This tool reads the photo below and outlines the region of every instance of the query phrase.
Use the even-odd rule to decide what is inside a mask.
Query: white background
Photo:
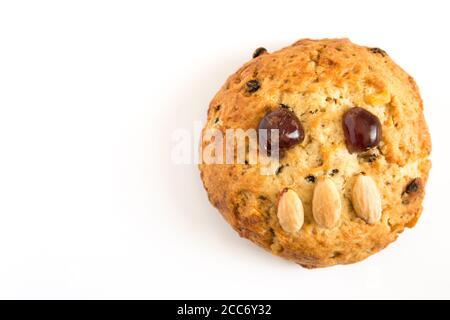
[[[260,1],[253,1],[31,1],[1,1],[0,6],[0,298],[286,298],[450,298],[450,195],[450,153],[448,147],[450,108],[450,58],[448,32],[450,25],[448,1]],[[315,270],[307,270],[273,256],[238,236],[208,202],[195,165],[175,165],[171,162],[172,132],[179,127],[191,131],[194,121],[204,120],[209,101],[227,77],[248,60],[256,47],[263,46],[272,51],[304,38],[348,37],[356,43],[383,48],[418,81],[424,99],[426,116],[433,138],[433,167],[427,190],[424,214],[415,228],[404,232],[397,241],[385,250],[358,264]]]

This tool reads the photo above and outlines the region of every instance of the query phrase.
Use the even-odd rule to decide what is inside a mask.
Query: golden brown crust
[[[229,78],[213,99],[208,110],[208,119],[204,129],[216,128],[223,131],[228,128],[256,129],[260,120],[267,111],[278,108],[280,104],[288,105],[299,118],[305,129],[306,138],[301,144],[287,151],[276,174],[267,176],[260,174],[261,164],[250,165],[242,164],[200,164],[202,180],[211,202],[238,233],[277,255],[294,261],[307,268],[321,267],[357,262],[386,247],[407,227],[413,227],[421,214],[425,186],[431,164],[428,158],[431,148],[430,138],[423,114],[423,106],[417,86],[413,79],[390,59],[383,50],[355,45],[347,39],[335,39],[313,40],[305,39],[274,53],[261,55],[248,62]],[[382,124],[383,136],[379,147],[365,154],[350,154],[346,149],[341,124],[342,114],[353,105],[363,107],[377,115]],[[342,215],[337,226],[331,229],[320,228],[313,220],[311,206],[314,184],[304,178],[309,175],[318,176],[329,175],[342,193]],[[351,202],[351,190],[355,176],[363,171],[375,180],[382,197],[382,217],[379,223],[369,225],[355,215]],[[297,192],[304,205],[305,222],[300,232],[294,235],[288,234],[280,228],[276,213],[279,194],[286,186]],[[256,93],[248,93],[245,87],[246,81],[257,79],[262,86]],[[406,188],[414,180],[417,185],[406,192]],[[332,169],[338,169],[339,173],[331,174]]]

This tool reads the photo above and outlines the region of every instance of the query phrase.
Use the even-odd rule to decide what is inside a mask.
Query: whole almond
[[[355,183],[353,187],[352,196],[352,203],[357,215],[368,223],[373,224],[379,221],[381,217],[382,208],[381,205],[381,197],[378,189],[374,181],[371,177],[363,175],[359,175],[356,179]]]
[[[342,206],[341,205],[341,199],[338,191],[334,183],[331,179],[326,177],[320,178],[315,187],[313,196],[312,207],[313,215],[314,219],[319,226],[326,228],[331,228],[335,226],[339,220],[341,213]]]
[[[279,222],[284,231],[290,233],[294,233],[301,229],[304,222],[304,214],[302,201],[301,201],[296,192],[290,189],[285,189],[282,194],[279,201],[278,206],[278,210],[277,214]]]

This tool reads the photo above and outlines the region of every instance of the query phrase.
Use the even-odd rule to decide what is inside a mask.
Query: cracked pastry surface
[[[425,186],[431,164],[428,159],[431,149],[430,138],[423,114],[423,105],[415,80],[404,71],[381,49],[359,46],[346,39],[313,40],[305,39],[272,54],[260,48],[258,54],[230,77],[211,101],[204,130],[213,128],[223,131],[230,128],[256,129],[266,113],[286,105],[298,117],[304,129],[304,141],[284,152],[272,175],[262,175],[260,170],[263,164],[200,164],[201,177],[210,201],[239,234],[273,253],[310,268],[352,263],[362,260],[386,247],[407,227],[413,227],[421,214]],[[352,107],[361,107],[378,117],[382,128],[382,136],[378,146],[364,152],[348,152],[342,125],[342,116]],[[314,219],[312,205],[315,186],[323,176],[331,179],[340,194],[341,212],[338,220],[330,229],[318,225]],[[380,191],[382,216],[376,223],[370,224],[358,217],[352,203],[352,191],[356,177],[362,173],[371,177]],[[304,219],[302,227],[295,233],[286,232],[281,226],[277,214],[280,195],[286,188],[295,191],[302,202]],[[202,141],[204,147],[208,142]]]

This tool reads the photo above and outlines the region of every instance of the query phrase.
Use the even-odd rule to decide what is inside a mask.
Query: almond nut
[[[341,209],[342,209],[340,196],[338,191],[334,183],[331,179],[326,177],[322,177],[318,182],[315,187],[313,196],[312,207],[313,215],[314,219],[319,226],[326,228],[331,228],[335,226],[339,220],[341,213]]]
[[[304,222],[304,214],[302,201],[301,201],[296,192],[290,189],[285,189],[282,194],[278,204],[278,210],[277,214],[279,222],[284,231],[290,233],[294,233],[301,229]]]
[[[355,183],[353,187],[352,196],[352,200],[353,206],[356,212],[357,216],[365,220],[368,224],[373,224],[379,221],[381,217],[382,208],[381,205],[381,197],[378,189],[374,181],[371,177],[363,175],[359,175],[356,179]]]

